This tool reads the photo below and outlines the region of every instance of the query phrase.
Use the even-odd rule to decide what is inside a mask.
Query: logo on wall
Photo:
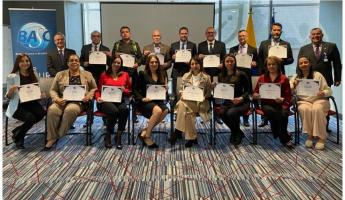
[[[43,51],[47,48],[51,39],[51,37],[50,33],[47,29],[46,27],[41,24],[37,23],[28,23],[24,25],[23,25],[18,32],[18,34],[17,41],[21,44],[27,49],[29,49],[36,52]]]

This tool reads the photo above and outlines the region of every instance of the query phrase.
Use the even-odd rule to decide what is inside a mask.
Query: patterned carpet
[[[67,136],[60,140],[56,148],[50,152],[42,152],[44,139],[43,135],[34,135],[26,137],[25,150],[15,150],[13,144],[3,148],[3,199],[87,199],[91,200],[112,199],[223,199],[327,199],[342,199],[342,146],[327,140],[325,151],[304,148],[305,135],[301,135],[301,144],[292,150],[285,149],[270,134],[258,135],[258,145],[251,145],[251,129],[242,127],[247,137],[238,148],[229,144],[229,134],[221,134],[217,136],[216,146],[208,145],[208,125],[198,122],[197,126],[200,132],[205,132],[198,137],[199,145],[189,149],[185,149],[183,139],[174,146],[167,144],[167,134],[154,134],[154,139],[161,147],[157,150],[150,150],[140,145],[124,145],[123,150],[112,149],[108,150],[104,148],[102,134],[104,130],[100,119],[95,119],[92,130],[94,135],[92,146],[84,146],[86,136],[82,135]],[[75,125],[77,130],[83,129],[84,119],[80,118]],[[335,139],[335,120],[331,119],[332,132],[331,139]],[[42,131],[44,122],[40,122],[32,131]],[[160,124],[160,129],[169,129],[169,123]],[[9,130],[13,129],[17,122],[10,120]],[[224,125],[217,124],[217,130],[227,129]],[[289,129],[293,130],[293,122],[289,121]],[[123,143],[127,143],[127,135],[123,135]],[[140,118],[139,128],[145,124]]]

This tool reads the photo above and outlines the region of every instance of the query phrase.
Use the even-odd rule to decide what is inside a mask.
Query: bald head
[[[152,36],[153,42],[157,44],[158,43],[160,43],[161,37],[160,31],[157,29],[156,31],[155,29],[152,33]]]

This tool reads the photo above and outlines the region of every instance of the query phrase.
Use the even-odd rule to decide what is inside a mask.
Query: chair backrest
[[[50,89],[53,82],[54,78],[46,77],[41,77],[43,78],[39,78],[39,83],[41,91],[45,96],[47,98],[51,97],[50,96]]]
[[[251,76],[252,86],[252,91],[254,91],[258,81],[259,77],[260,76]]]

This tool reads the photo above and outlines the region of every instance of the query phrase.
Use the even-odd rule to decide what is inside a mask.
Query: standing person
[[[214,66],[211,68],[204,68],[205,72],[206,73],[211,77],[211,81],[214,76],[216,76],[217,77],[222,67],[222,65],[223,59],[226,53],[226,48],[225,43],[222,42],[215,39],[216,33],[215,29],[212,27],[208,27],[205,32],[205,34],[206,40],[198,44],[198,53],[200,60],[204,59],[205,55],[218,55],[220,58],[220,62],[221,62],[219,66]]]
[[[14,66],[11,73],[7,77],[7,92],[5,96],[9,99],[9,104],[6,111],[6,116],[10,118],[14,118],[24,122],[24,123],[17,127],[12,130],[13,135],[12,137],[14,141],[15,145],[17,149],[24,149],[24,138],[28,130],[36,123],[40,121],[44,117],[46,113],[39,102],[39,100],[30,101],[21,103],[19,97],[18,90],[18,86],[27,84],[38,83],[38,80],[34,73],[33,66],[30,57],[26,54],[21,54],[16,57]]]
[[[47,70],[49,73],[50,77],[55,77],[56,74],[61,71],[64,70],[68,69],[68,68],[67,64],[69,55],[74,54],[76,54],[75,50],[66,48],[65,45],[65,37],[63,33],[59,32],[57,32],[54,36],[54,42],[56,46],[57,47],[53,50],[48,52],[47,55]]]
[[[341,76],[342,66],[339,52],[337,47],[335,43],[327,42],[323,41],[323,31],[319,28],[313,28],[310,32],[311,43],[302,47],[299,52],[298,57],[299,58],[302,56],[306,56],[309,58],[314,71],[317,71],[321,73],[327,81],[328,86],[330,87],[333,85],[338,87],[341,83]],[[332,77],[332,68],[333,67],[334,74]]]
[[[49,151],[53,146],[59,138],[63,137],[68,131],[69,127],[73,124],[77,117],[84,109],[84,104],[82,103],[87,103],[93,99],[94,93],[97,88],[95,81],[91,73],[87,71],[80,69],[80,65],[79,58],[76,54],[71,54],[68,59],[68,69],[57,73],[53,81],[50,91],[50,95],[52,99],[52,105],[48,108],[47,119],[47,142],[44,151]],[[63,91],[67,85],[85,85],[86,87],[85,96],[82,100],[82,102],[72,101],[67,101],[63,99]]]
[[[137,42],[131,39],[131,35],[130,28],[127,26],[122,26],[120,29],[120,34],[122,39],[114,43],[114,45],[112,51],[112,57],[114,58],[116,54],[120,54],[123,53],[132,55],[135,57],[135,61],[134,66],[127,66],[122,69],[127,72],[130,76],[132,78],[133,88],[135,84],[138,76],[137,68],[141,65],[142,55],[139,45]]]
[[[332,96],[332,90],[327,84],[326,79],[322,75],[322,74],[314,70],[308,57],[300,55],[298,62],[297,74],[293,76],[290,81],[290,85],[291,89],[295,91],[298,84],[297,79],[311,79],[319,81],[319,91],[316,96],[305,96],[299,95],[297,103],[298,105],[298,110],[301,116],[303,127],[303,132],[307,134],[308,138],[305,143],[306,148],[310,148],[313,146],[313,142],[314,136],[318,140],[315,146],[315,149],[322,150],[324,149],[326,140],[327,139],[326,126],[327,122],[326,117],[328,112],[330,108],[330,104],[327,97]]]
[[[203,70],[202,64],[197,55],[191,59],[189,63],[190,67],[190,71],[184,74],[182,78],[182,82],[179,94],[181,98],[176,104],[177,114],[176,121],[175,130],[172,134],[169,140],[172,146],[176,143],[177,137],[183,133],[185,133],[185,137],[186,141],[185,147],[189,148],[196,144],[198,144],[197,139],[197,132],[195,126],[196,114],[199,113],[203,121],[206,122],[210,120],[210,106],[209,97],[211,97],[211,85],[210,76],[206,74]],[[201,102],[185,100],[182,98],[183,88],[186,86],[195,86],[203,88],[204,92],[204,100]]]
[[[97,84],[99,81],[100,76],[106,69],[107,64],[102,65],[96,64],[89,64],[89,57],[90,53],[100,51],[100,52],[104,52],[107,56],[107,61],[110,61],[111,54],[110,49],[102,44],[101,43],[102,36],[100,32],[94,30],[91,34],[91,40],[92,40],[91,44],[83,45],[81,52],[80,60],[81,66],[83,66],[85,70],[89,71],[93,76]]]
[[[265,73],[259,77],[258,81],[253,94],[253,99],[257,100],[260,99],[259,90],[260,83],[276,83],[280,84],[281,93],[281,97],[276,99],[261,99],[261,107],[264,113],[266,118],[270,121],[272,131],[274,138],[279,137],[280,142],[282,144],[290,149],[293,148],[292,140],[291,136],[288,132],[287,128],[288,122],[289,112],[291,104],[291,100],[292,96],[288,78],[281,72],[281,68],[280,66],[282,61],[279,57],[271,56],[266,59],[265,64]]]
[[[192,57],[194,57],[197,53],[197,48],[195,43],[188,41],[188,39],[189,31],[187,27],[181,27],[179,30],[179,41],[175,42],[171,44],[171,51],[173,67],[171,76],[173,80],[172,84],[173,94],[175,94],[175,96],[177,96],[176,92],[177,78],[182,76],[191,69],[188,63],[179,63],[175,62],[176,55],[175,54],[177,50],[190,50],[191,52]]]
[[[237,69],[235,56],[233,54],[229,54],[224,57],[224,62],[223,67],[218,77],[219,84],[220,83],[234,84],[234,100],[227,100],[222,104],[221,109],[221,117],[224,122],[231,130],[230,142],[235,145],[239,145],[242,141],[244,134],[240,128],[240,117],[243,113],[247,112],[250,108],[250,104],[249,95],[251,91],[248,78],[245,72]]]
[[[153,149],[158,148],[158,145],[152,140],[151,135],[153,128],[157,125],[164,119],[168,112],[168,109],[164,101],[160,100],[152,100],[146,97],[146,91],[148,85],[162,85],[167,86],[167,78],[164,72],[160,67],[159,58],[155,55],[150,55],[147,59],[144,71],[139,72],[138,82],[141,84],[137,84],[133,91],[137,103],[136,107],[140,110],[144,117],[148,118],[149,120],[146,127],[139,133],[138,138],[142,141],[144,145],[147,145],[149,149]]]
[[[161,65],[162,69],[167,70],[171,67],[171,58],[170,51],[171,51],[169,46],[162,43],[161,40],[161,34],[159,30],[157,29],[152,32],[152,38],[153,42],[152,43],[145,46],[144,45],[143,52],[142,63],[146,63],[146,61],[147,57],[151,54],[162,54],[164,57],[164,63],[161,63]]]
[[[287,49],[287,58],[283,58],[282,61],[280,68],[281,67],[280,71],[284,74],[285,74],[285,65],[292,64],[294,60],[290,43],[281,39],[282,29],[282,25],[279,23],[273,23],[271,26],[271,39],[266,40],[261,42],[260,46],[259,47],[259,73],[262,74],[264,73],[264,68],[266,67],[264,63],[268,56],[269,48],[271,46],[277,46],[286,45]],[[266,119],[264,119],[258,127],[262,127],[268,125],[268,123]]]
[[[268,57],[269,47],[272,46],[281,46],[286,45],[287,49],[287,58],[281,58],[282,60],[281,67],[280,71],[284,74],[285,74],[285,65],[287,65],[292,64],[294,60],[290,43],[281,39],[282,29],[282,25],[279,23],[273,23],[271,27],[271,36],[272,38],[261,42],[259,48],[259,61],[260,73],[263,74],[264,72],[264,68],[267,67],[263,64]]]
[[[239,31],[238,32],[238,38],[239,44],[230,48],[230,54],[247,54],[251,56],[252,56],[251,69],[245,68],[240,68],[239,66],[238,70],[245,72],[248,78],[250,85],[250,91],[252,91],[252,84],[251,77],[253,76],[257,76],[259,75],[258,64],[258,56],[257,49],[254,47],[250,46],[247,42],[248,38],[248,34],[246,30],[241,30]],[[244,126],[249,127],[249,116],[243,116],[243,122]]]
[[[98,86],[98,89],[95,94],[95,98],[97,102],[97,106],[100,111],[106,114],[106,127],[107,131],[104,140],[106,148],[112,148],[111,135],[114,131],[114,127],[118,119],[118,127],[117,132],[115,136],[115,143],[117,149],[122,149],[121,141],[121,137],[122,133],[125,129],[126,124],[129,112],[124,100],[124,96],[130,96],[131,92],[131,84],[129,76],[127,72],[122,71],[122,67],[123,61],[119,55],[115,55],[111,65],[107,70],[101,74]],[[123,92],[122,99],[121,103],[108,102],[104,102],[101,96],[102,86],[120,86]]]

